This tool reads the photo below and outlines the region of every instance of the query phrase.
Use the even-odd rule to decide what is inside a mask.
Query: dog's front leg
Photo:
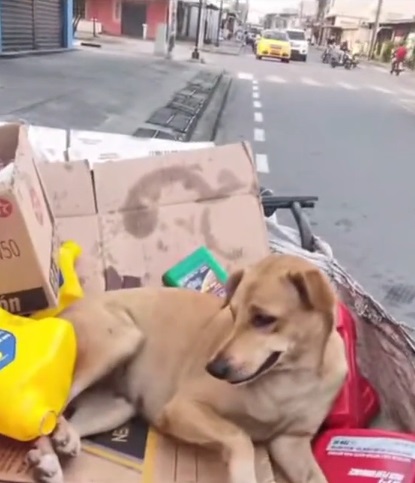
[[[27,457],[29,463],[33,470],[33,475],[36,482],[43,483],[62,483],[64,482],[62,469],[58,458],[53,448],[49,437],[43,436],[34,442],[33,449],[28,452]]]
[[[315,459],[311,449],[311,442],[309,437],[293,436],[279,436],[272,441],[269,445],[269,451],[273,464],[286,476],[290,483],[328,483],[326,478]]]
[[[248,435],[236,425],[220,416],[209,407],[195,402],[178,399],[174,399],[165,409],[157,427],[161,431],[170,435],[184,442],[220,450],[224,459],[228,466],[230,477],[230,483],[257,483],[255,471],[255,450],[252,442]]]
[[[82,394],[79,399],[79,408],[68,422],[62,415],[59,419],[57,427],[51,436],[39,438],[34,444],[34,448],[28,453],[28,460],[33,469],[35,481],[41,483],[63,483],[63,473],[58,457],[72,458],[77,457],[81,450],[81,437],[101,433],[115,429],[128,421],[135,413],[134,406],[124,399],[115,396],[109,391],[94,389]]]

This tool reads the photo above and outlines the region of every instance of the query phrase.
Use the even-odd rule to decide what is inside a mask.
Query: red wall
[[[103,33],[114,35],[121,35],[121,6],[122,0],[87,0],[86,5],[86,19],[90,20],[95,17],[102,25]],[[161,23],[167,23],[168,7],[168,0],[154,0],[150,1],[137,2],[140,3],[147,3],[147,23],[148,27],[147,38],[151,40],[155,39],[157,31],[157,25]],[[119,8],[115,6],[119,2]],[[117,19],[117,13],[119,17]]]
[[[147,14],[148,36],[149,39],[155,39],[157,32],[157,28],[158,24],[163,23],[167,23],[168,9],[168,0],[154,2],[149,4],[147,8]]]

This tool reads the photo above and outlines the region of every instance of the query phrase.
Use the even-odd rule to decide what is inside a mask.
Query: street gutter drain
[[[190,138],[197,122],[204,110],[221,78],[223,73],[215,74],[203,72],[198,74],[183,88],[176,93],[167,105],[155,111],[145,123],[154,126],[154,130],[146,128],[141,128],[137,129],[134,135],[140,137],[148,137],[186,141]],[[172,130],[173,135],[157,129],[158,126]]]

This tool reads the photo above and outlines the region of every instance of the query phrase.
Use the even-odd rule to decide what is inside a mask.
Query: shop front
[[[72,0],[0,0],[0,52],[5,53],[54,50],[72,47],[72,23],[73,7]]]

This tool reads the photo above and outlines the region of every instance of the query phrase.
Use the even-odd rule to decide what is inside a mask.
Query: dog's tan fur
[[[73,323],[77,334],[79,350],[71,398],[77,408],[69,423],[62,417],[52,438],[40,438],[29,455],[38,480],[48,483],[63,483],[62,472],[56,455],[77,455],[80,449],[79,437],[114,429],[139,412],[159,430],[180,440],[218,450],[228,465],[230,483],[256,483],[253,442],[266,444],[278,475],[291,483],[327,483],[311,452],[310,443],[330,409],[346,375],[347,369],[343,343],[335,329],[336,297],[324,275],[313,265],[297,257],[272,255],[254,266],[231,276],[228,286],[228,297],[225,302],[211,295],[186,290],[145,288],[119,291],[87,298],[67,310],[63,316]],[[274,361],[272,365],[256,373],[272,353]]]

